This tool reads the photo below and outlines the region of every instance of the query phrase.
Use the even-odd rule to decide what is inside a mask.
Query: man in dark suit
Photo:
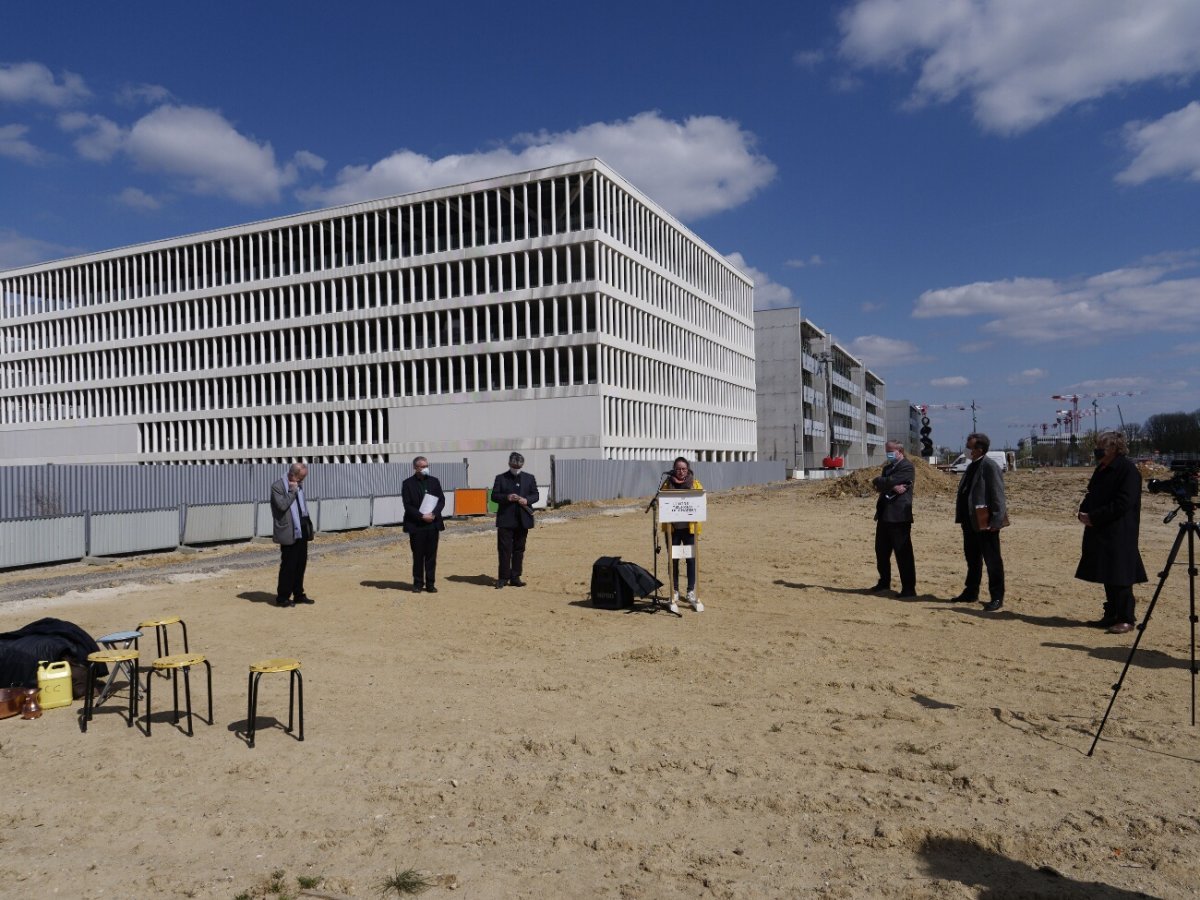
[[[966,442],[967,455],[972,459],[961,479],[957,494],[955,522],[962,526],[963,547],[967,568],[964,590],[950,602],[978,602],[983,568],[986,563],[989,585],[989,600],[982,609],[989,612],[998,611],[1003,606],[1005,591],[1005,576],[1000,543],[1000,529],[1008,524],[1003,477],[996,462],[987,456],[991,441],[985,433],[971,433]]]
[[[271,503],[273,518],[273,540],[282,549],[277,583],[276,604],[281,607],[293,607],[298,603],[310,604],[315,602],[305,594],[304,583],[308,555],[307,546],[308,542],[303,525],[308,513],[302,485],[308,473],[307,466],[301,462],[293,462],[285,475],[274,482],[271,489]]]
[[[898,597],[904,599],[916,597],[915,563],[911,536],[913,487],[915,479],[915,466],[906,457],[902,443],[890,440],[884,445],[887,459],[880,475],[872,481],[878,495],[875,516],[876,523],[875,550],[879,581],[870,591],[877,594],[891,589],[891,555],[895,554],[901,589]]]
[[[496,520],[498,544],[499,570],[495,588],[500,589],[508,585],[519,587],[526,586],[521,577],[528,530],[535,526],[532,505],[541,498],[533,475],[523,471],[524,459],[521,453],[513,452],[509,458],[509,470],[496,476],[492,492],[492,500],[498,504]]]
[[[414,474],[403,482],[401,493],[404,510],[403,529],[409,536],[412,555],[413,591],[438,592],[435,583],[437,555],[440,533],[445,527],[442,514],[445,504],[445,498],[439,480],[430,474],[428,460],[421,455],[413,460]],[[431,508],[426,498],[434,498]]]
[[[1081,555],[1075,578],[1104,584],[1105,600],[1102,618],[1089,624],[1115,634],[1124,634],[1134,630],[1136,624],[1133,585],[1147,581],[1147,575],[1138,549],[1142,479],[1136,465],[1127,458],[1127,439],[1119,432],[1105,432],[1097,437],[1095,450],[1097,465],[1087,487],[1087,492],[1077,514],[1078,520],[1085,526]]]

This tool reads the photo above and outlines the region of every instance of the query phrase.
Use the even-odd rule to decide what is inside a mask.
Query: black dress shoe
[[[969,593],[964,591],[964,592],[950,599],[949,602],[953,603],[978,602],[978,595]]]
[[[918,596],[915,590],[903,590],[897,594],[897,599],[910,599],[915,598]]]
[[[422,592],[425,588],[423,584],[419,583],[414,583],[412,589],[415,592]]]
[[[1090,621],[1084,623],[1086,627],[1101,629],[1106,629],[1116,624],[1118,620],[1114,618],[1105,617],[1098,620]]]
[[[509,585],[517,587],[522,587],[526,586],[526,582],[522,581],[518,576],[518,578],[514,578],[509,581]]]
[[[277,606],[285,608],[294,607],[295,603],[291,599],[284,598],[275,602]]]
[[[992,612],[1000,610],[1003,605],[1003,599],[994,599],[983,605],[983,611]]]
[[[306,595],[296,598],[295,603],[300,604],[313,604],[316,602],[314,600]]]
[[[495,584],[495,589],[501,589],[505,587],[506,583],[504,580],[500,580],[498,579]]]
[[[890,584],[882,582],[880,582],[865,590],[868,593],[882,593],[890,590]]]
[[[425,588],[425,592],[433,593],[437,593],[438,589],[432,583]]]

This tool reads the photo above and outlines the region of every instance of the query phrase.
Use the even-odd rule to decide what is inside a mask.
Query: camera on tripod
[[[1147,489],[1150,493],[1159,494],[1170,494],[1182,503],[1187,502],[1193,497],[1200,493],[1200,460],[1172,461],[1171,469],[1173,473],[1172,477],[1168,479],[1149,479],[1147,483]]]

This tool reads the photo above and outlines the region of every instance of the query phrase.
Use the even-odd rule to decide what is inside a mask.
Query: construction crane
[[[1137,396],[1142,391],[1109,391],[1103,392],[1079,394],[1075,393],[1067,394],[1051,395],[1051,399],[1061,400],[1072,403],[1071,411],[1058,411],[1060,415],[1069,414],[1068,424],[1070,433],[1074,436],[1076,428],[1081,422],[1081,414],[1079,408],[1079,401],[1085,399],[1092,400],[1095,429],[1095,415],[1100,411],[1096,409],[1096,398],[1114,396]]]
[[[978,431],[977,420],[977,415],[978,407],[973,399],[970,404],[960,403],[928,404],[918,404],[917,408],[921,410],[923,415],[930,409],[952,409],[965,411],[969,409],[972,413],[972,431]]]

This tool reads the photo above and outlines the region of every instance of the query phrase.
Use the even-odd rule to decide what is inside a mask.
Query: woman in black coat
[[[1127,457],[1127,441],[1120,432],[1106,432],[1098,435],[1095,452],[1098,464],[1088,484],[1087,492],[1078,512],[1078,519],[1085,527],[1082,544],[1082,555],[1075,577],[1081,580],[1104,584],[1106,600],[1102,619],[1089,624],[1115,634],[1127,633],[1135,628],[1135,600],[1131,585],[1148,581],[1138,547],[1142,478],[1137,468]]]

